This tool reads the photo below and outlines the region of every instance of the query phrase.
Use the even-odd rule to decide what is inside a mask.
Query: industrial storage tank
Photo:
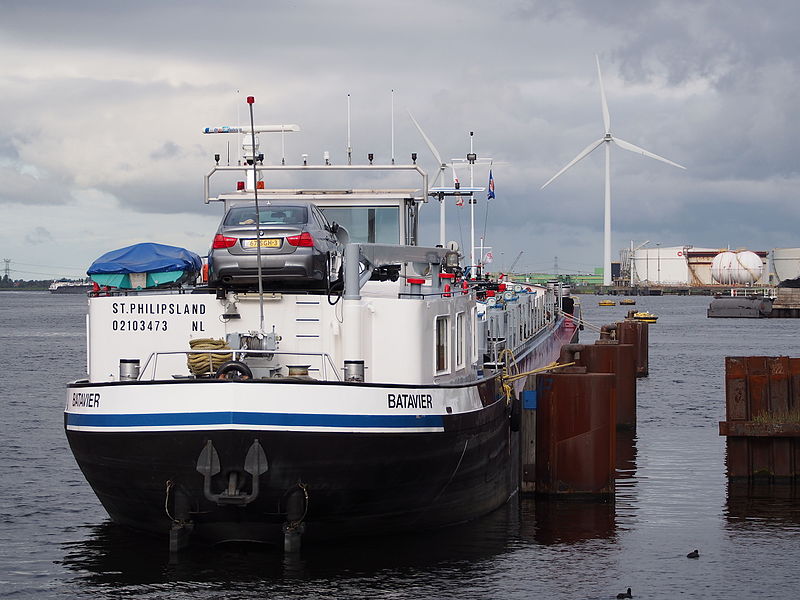
[[[794,279],[800,276],[800,248],[776,248],[772,250],[772,262],[773,268],[780,282],[789,279]]]
[[[633,285],[686,285],[689,281],[689,276],[686,255],[687,246],[680,246],[664,247],[658,246],[654,248],[637,248],[631,256],[631,280]]]
[[[726,251],[718,254],[714,257],[711,267],[712,278],[717,283],[725,285],[752,285],[760,279],[763,273],[763,263],[761,258],[755,253],[751,251]]]

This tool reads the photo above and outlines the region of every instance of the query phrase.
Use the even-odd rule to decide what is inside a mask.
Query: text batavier
[[[272,238],[267,239],[261,239],[261,247],[274,248],[280,247],[281,243],[281,239]],[[246,247],[251,248],[257,247],[257,240],[246,240]]]
[[[413,408],[417,409],[426,408],[432,408],[432,396],[429,394],[391,394],[387,394],[387,404],[389,409],[400,408]]]
[[[85,407],[92,408],[99,407],[100,399],[100,393],[91,393],[73,392],[72,394],[71,403],[72,407]]]

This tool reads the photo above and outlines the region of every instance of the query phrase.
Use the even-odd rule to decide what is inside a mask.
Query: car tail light
[[[224,236],[218,233],[213,239],[212,248],[215,249],[220,249],[229,248],[236,244],[238,238],[233,238]]]
[[[300,233],[302,234],[287,237],[286,240],[290,245],[298,247],[314,247],[314,242],[313,237],[307,232]]]

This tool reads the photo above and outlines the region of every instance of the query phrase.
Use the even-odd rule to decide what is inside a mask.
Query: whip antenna
[[[259,310],[260,324],[259,333],[263,333],[264,329],[264,315],[262,265],[261,234],[260,223],[261,223],[257,187],[257,175],[255,149],[255,131],[253,113],[253,105],[255,100],[253,96],[247,96],[247,102],[249,106],[252,150],[253,182],[254,199],[256,212],[256,223],[257,265],[259,304]],[[283,126],[281,126],[281,131],[283,136]]]
[[[394,129],[394,91],[392,88],[391,93],[391,164],[394,165],[395,163],[395,152]]]
[[[352,158],[351,135],[351,106],[350,102],[351,96],[348,92],[347,97],[347,151],[348,165],[352,165]]]

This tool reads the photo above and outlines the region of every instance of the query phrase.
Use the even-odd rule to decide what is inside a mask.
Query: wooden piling
[[[726,420],[719,423],[720,435],[727,437],[727,475],[732,480],[747,480],[772,483],[800,481],[800,358],[755,356],[751,357],[726,357]]]

